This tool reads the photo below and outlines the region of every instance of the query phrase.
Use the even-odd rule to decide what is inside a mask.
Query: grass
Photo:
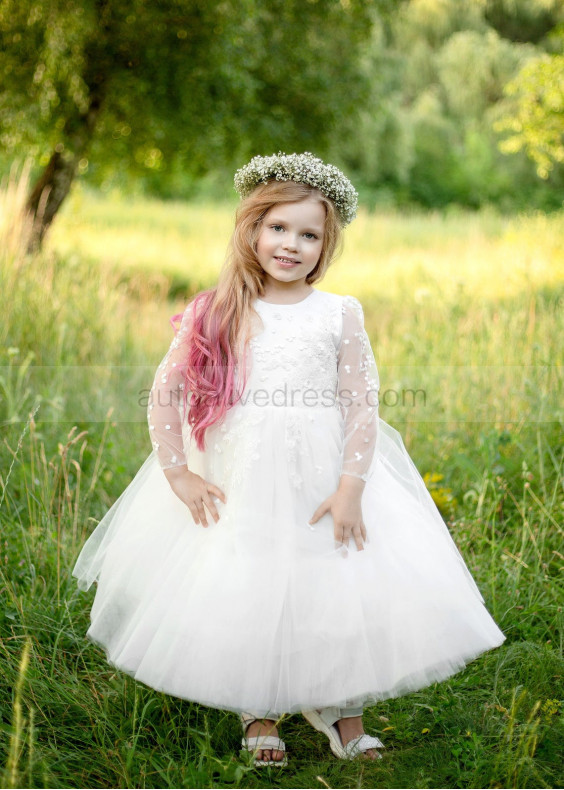
[[[328,291],[361,293],[365,298],[381,298],[382,294],[395,302],[411,290],[417,303],[433,300],[463,302],[466,297],[495,298],[561,285],[564,275],[564,213],[545,215],[536,211],[525,217],[501,215],[487,210],[474,214],[462,211],[414,213],[407,216],[397,212],[370,214],[361,207],[357,218],[347,230],[344,257],[330,269],[324,283]],[[172,201],[163,204],[155,200],[101,196],[77,189],[64,208],[63,215],[52,230],[51,245],[61,257],[76,256],[84,261],[118,267],[120,271],[143,271],[154,277],[160,273],[171,278],[173,289],[208,287],[214,283],[223,262],[228,239],[233,226],[235,202],[227,200],[223,205],[199,203],[187,209],[186,204]]]
[[[287,770],[253,771],[245,754],[239,756],[240,732],[235,715],[158,693],[114,669],[85,637],[94,591],[79,593],[70,573],[79,549],[94,526],[136,472],[150,449],[143,409],[122,410],[120,402],[135,395],[135,386],[149,381],[172,336],[168,320],[191,292],[214,284],[232,222],[232,206],[132,203],[77,191],[69,201],[42,255],[29,259],[21,250],[26,230],[14,220],[25,191],[23,181],[6,183],[0,197],[0,416],[2,423],[0,490],[0,767],[3,787],[553,787],[562,786],[564,676],[561,359],[564,214],[503,217],[493,214],[363,214],[351,226],[345,253],[318,288],[357,295],[362,300],[385,394],[382,416],[400,431],[507,641],[447,681],[377,705],[365,714],[366,727],[386,743],[385,758],[377,765],[343,764],[331,756],[324,739],[297,716],[286,717],[281,725],[291,758]],[[111,374],[116,368],[139,373],[129,391]],[[413,404],[408,391],[421,388],[426,399]]]

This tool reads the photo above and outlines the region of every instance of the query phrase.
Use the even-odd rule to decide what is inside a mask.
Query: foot
[[[358,736],[364,734],[364,730],[362,716],[350,717],[341,719],[336,722],[343,746],[345,746],[349,741]],[[367,759],[375,760],[378,759],[378,752],[374,749],[369,749],[360,754]]]
[[[249,725],[245,732],[245,737],[250,738],[250,737],[271,735],[276,737],[280,736],[275,725],[275,721],[268,719],[263,720],[255,720]],[[273,761],[282,761],[284,757],[284,752],[276,749],[259,749],[256,753],[256,760]]]

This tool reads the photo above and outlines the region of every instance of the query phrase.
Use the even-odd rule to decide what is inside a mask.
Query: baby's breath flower
[[[337,167],[327,164],[309,152],[287,155],[279,151],[278,155],[266,156],[256,156],[245,166],[236,171],[234,179],[235,188],[241,198],[247,197],[259,183],[263,183],[271,179],[282,181],[291,180],[308,184],[318,189],[335,203],[344,226],[350,223],[356,216],[358,195],[352,184]]]

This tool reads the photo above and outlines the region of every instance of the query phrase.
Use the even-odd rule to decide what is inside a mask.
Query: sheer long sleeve
[[[180,326],[173,339],[169,349],[157,369],[150,392],[147,414],[149,431],[153,448],[157,453],[161,468],[166,469],[186,464],[182,433],[184,384],[183,377],[187,352],[185,340],[190,328],[192,319],[192,305],[188,305],[183,314]]]
[[[378,419],[378,408],[379,376],[370,341],[364,327],[364,317],[362,305],[354,296],[344,296],[342,304],[342,332],[337,360],[338,372],[338,389],[339,401],[344,411],[345,423],[344,446],[344,454],[341,474],[346,474],[366,480],[376,447]]]

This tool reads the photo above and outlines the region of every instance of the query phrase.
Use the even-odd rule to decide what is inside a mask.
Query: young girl
[[[236,173],[235,184],[241,198],[228,259],[215,288],[196,294],[181,316],[180,327],[156,373],[147,414],[153,450],[128,487],[87,540],[72,572],[82,590],[98,582],[87,637],[104,648],[108,662],[156,690],[240,714],[244,747],[254,752],[255,764],[286,764],[285,745],[275,726],[284,714],[300,713],[327,737],[336,756],[379,758],[382,741],[363,732],[362,708],[448,678],[477,656],[505,641],[397,432],[378,416],[379,379],[359,300],[313,288],[323,278],[339,246],[342,228],[356,216],[357,193],[342,172],[307,153],[256,158]]]

